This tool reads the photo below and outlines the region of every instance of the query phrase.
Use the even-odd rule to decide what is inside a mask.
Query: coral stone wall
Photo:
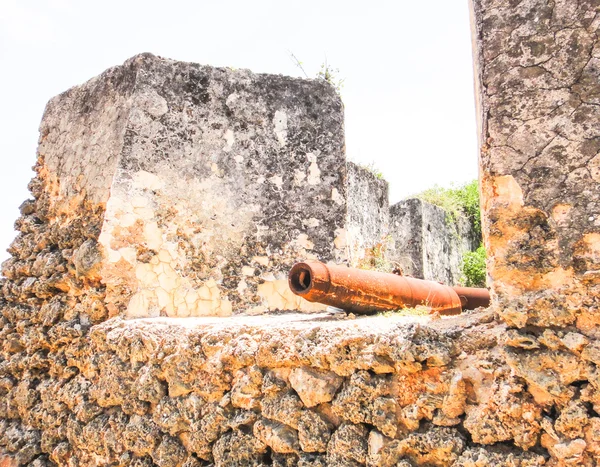
[[[389,209],[388,182],[378,177],[370,170],[348,161],[347,166],[347,209],[346,232],[346,246],[350,265],[355,267],[373,256],[373,249],[379,249],[382,254],[385,250],[389,228]],[[385,259],[381,253],[381,259]]]
[[[495,309],[509,328],[504,336],[503,358],[541,411],[534,418],[541,428],[539,442],[531,449],[546,449],[549,465],[597,465],[599,460],[597,447],[600,404],[599,358],[600,290],[600,180],[597,167],[600,156],[600,104],[599,98],[600,67],[600,4],[596,1],[511,1],[477,0],[473,2],[474,33],[481,155],[481,185],[483,205],[483,227]]]
[[[117,287],[106,271],[108,249],[119,251],[112,240],[130,237],[110,230],[110,213],[142,191],[150,201],[135,203],[141,217],[163,188],[134,185],[150,169],[134,156],[140,145],[173,143],[175,154],[186,154],[176,134],[161,140],[164,104],[149,90],[146,74],[158,67],[212,73],[229,73],[142,56],[127,63],[138,70],[132,75],[118,68],[52,102],[58,127],[73,118],[80,134],[76,139],[42,125],[37,177],[29,185],[35,199],[23,203],[16,226],[20,233],[10,248],[12,258],[3,265],[0,298],[0,466],[17,466],[293,466],[472,467],[595,466],[600,462],[600,342],[597,330],[599,292],[596,212],[599,196],[595,165],[597,132],[598,34],[600,7],[597,2],[476,0],[473,5],[481,128],[483,218],[495,299],[492,309],[450,318],[380,316],[351,319],[341,314],[122,319],[126,302],[136,291]],[[268,140],[280,145],[292,136],[289,110],[286,132],[283,117],[265,121],[277,135]],[[176,243],[178,213],[166,214],[163,241]],[[101,174],[80,160],[100,144],[106,149],[93,154],[107,162]],[[74,158],[63,165],[50,149],[63,138]],[[100,108],[112,113],[108,124],[87,132]],[[179,119],[196,118],[198,111],[177,98]],[[203,80],[191,96],[175,74],[168,85],[182,84],[181,95],[202,98]],[[77,110],[59,107],[80,98],[96,104]],[[135,261],[152,260],[157,254],[135,250]],[[113,106],[131,104],[130,122]],[[110,167],[115,153],[133,165]],[[315,175],[314,162],[307,159],[306,176]],[[122,134],[124,145],[105,143]],[[324,110],[336,105],[324,98]],[[158,131],[146,140],[142,131]],[[142,117],[153,121],[137,126]]]
[[[541,408],[504,363],[497,337],[503,332],[489,313],[431,322],[427,319],[372,317],[352,321],[336,316],[287,315],[254,317],[123,320],[115,317],[82,334],[48,346],[49,358],[32,360],[15,348],[2,352],[10,375],[3,378],[0,429],[0,457],[3,452],[5,465],[220,466],[417,466],[536,466],[545,464],[545,453],[536,448],[541,430]],[[560,421],[559,433],[578,434],[580,418],[570,417]],[[19,341],[33,349],[32,339]]]
[[[443,282],[450,285],[458,285],[461,279],[461,270],[462,260],[465,253],[477,249],[481,240],[475,232],[472,224],[468,219],[460,217],[453,221],[444,209],[416,198],[412,198],[395,203],[390,209],[389,232],[391,243],[389,258],[393,263],[401,268],[404,274],[423,279]]]
[[[124,313],[129,317],[227,315],[234,311],[315,308],[288,292],[286,274],[293,262],[310,256],[324,260],[342,260],[346,252],[335,248],[336,237],[343,234],[345,222],[345,164],[342,103],[333,89],[324,82],[256,74],[168,60],[144,54],[50,100],[41,125],[40,170],[48,176],[51,203],[67,215],[72,205],[82,199],[104,211],[100,234],[94,238],[99,255],[98,273],[106,287],[106,305],[112,315]]]
[[[512,325],[562,326],[575,325],[587,332],[595,332],[600,315],[596,313],[600,291],[600,44],[598,34],[600,19],[598,2],[594,0],[575,2],[568,0],[515,2],[492,0],[478,0],[474,2],[476,56],[480,127],[482,197],[484,214],[484,233],[490,260],[488,266],[496,299],[503,309],[503,318]]]

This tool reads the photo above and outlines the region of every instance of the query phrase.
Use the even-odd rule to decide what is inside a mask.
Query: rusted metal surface
[[[442,314],[458,314],[464,309],[471,309],[489,305],[489,291],[485,289],[447,286],[439,283],[391,274],[350,268],[343,266],[329,266],[317,261],[308,261],[295,264],[289,273],[288,280],[290,288],[293,292],[309,301],[321,303],[343,309],[347,311],[362,314],[420,306],[425,306]]]
[[[488,307],[490,303],[490,294],[488,289],[482,288],[461,287],[457,286],[451,288],[458,294],[461,301],[462,308],[470,310],[481,307]]]

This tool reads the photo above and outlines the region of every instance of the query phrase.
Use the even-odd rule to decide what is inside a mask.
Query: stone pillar
[[[295,261],[312,257],[325,261],[344,259],[345,252],[335,247],[336,236],[343,235],[346,211],[343,106],[333,88],[323,81],[296,79],[173,61],[143,53],[93,79],[50,100],[41,125],[40,174],[46,174],[46,184],[52,192],[52,209],[71,219],[76,208],[97,213],[95,227],[82,251],[82,268],[94,267],[106,290],[106,305],[111,313],[130,317],[228,315],[235,311],[261,312],[278,309],[315,309],[313,305],[296,298],[287,287],[287,271]]]
[[[496,302],[505,320],[512,326],[536,325],[540,326],[577,324],[581,328],[591,332],[600,322],[600,315],[597,311],[600,294],[600,40],[598,34],[600,23],[600,8],[597,1],[545,0],[514,2],[507,0],[473,0],[475,54],[481,161],[480,178],[481,182],[484,237],[489,259],[488,270]]]

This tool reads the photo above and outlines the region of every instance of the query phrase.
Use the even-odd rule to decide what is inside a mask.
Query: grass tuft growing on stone
[[[425,307],[419,307],[417,308],[403,308],[395,310],[391,310],[383,312],[378,313],[377,316],[389,317],[402,316],[428,316],[431,314],[429,309]]]

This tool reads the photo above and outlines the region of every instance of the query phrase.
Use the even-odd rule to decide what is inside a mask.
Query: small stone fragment
[[[281,453],[293,453],[299,451],[298,432],[290,427],[283,424],[263,419],[256,422],[253,429],[254,435],[265,444],[271,448],[274,452]]]
[[[294,369],[290,372],[289,379],[292,388],[297,392],[305,406],[310,408],[322,403],[331,401],[344,380],[339,376],[332,372],[322,371],[305,367]]]
[[[298,436],[301,449],[305,452],[325,452],[331,435],[331,426],[318,413],[311,410],[303,410],[298,425]]]
[[[261,389],[263,376],[260,370],[256,367],[240,370],[236,373],[231,391],[231,401],[233,406],[250,410],[259,406],[259,402],[261,395]]]
[[[586,337],[579,333],[573,332],[568,332],[562,340],[563,344],[570,350],[574,352],[581,352],[584,348],[589,342],[589,341]]]
[[[367,440],[368,432],[365,426],[361,424],[357,425],[347,423],[343,424],[334,432],[328,445],[327,452],[329,457],[334,458],[339,457],[363,464],[367,461],[368,445]]]
[[[583,403],[579,401],[571,401],[561,412],[554,425],[555,430],[562,435],[569,439],[582,438],[584,437],[585,428],[590,419],[589,415]]]
[[[505,345],[513,347],[518,347],[529,350],[539,348],[539,344],[537,340],[534,336],[528,334],[522,333],[518,331],[513,329],[508,329],[504,341]]]
[[[155,451],[153,452],[152,457],[155,463],[160,467],[177,467],[181,465],[187,456],[184,448],[176,439],[165,435]]]
[[[571,441],[559,443],[548,446],[550,453],[559,460],[564,462],[568,461],[568,465],[581,465],[583,458],[583,454],[587,444],[584,439],[576,439]]]
[[[261,461],[267,446],[253,435],[244,433],[239,430],[234,430],[224,434],[214,443],[212,451],[216,467],[240,466],[253,466],[258,467],[264,465]]]
[[[263,414],[266,418],[286,424],[296,429],[298,428],[298,422],[301,415],[302,403],[296,394],[292,392],[281,392],[273,396],[265,397],[260,401],[260,406]]]

